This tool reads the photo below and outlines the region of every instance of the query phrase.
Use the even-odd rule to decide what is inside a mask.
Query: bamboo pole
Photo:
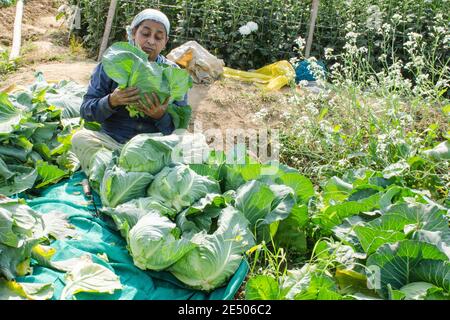
[[[311,13],[310,20],[310,24],[308,36],[306,46],[305,57],[309,59],[312,44],[315,25],[318,13],[319,4],[319,0],[313,0],[312,3]]]
[[[104,34],[102,40],[98,57],[98,61],[100,61],[104,52],[105,51],[107,47],[110,34],[112,27],[117,6],[118,2],[118,0],[111,0],[109,8],[107,20],[105,26]]]
[[[23,12],[24,4],[23,0],[18,0],[16,4],[16,12],[14,24],[13,38],[12,47],[9,58],[9,60],[13,60],[19,57],[20,53],[21,43],[21,34],[22,24]]]

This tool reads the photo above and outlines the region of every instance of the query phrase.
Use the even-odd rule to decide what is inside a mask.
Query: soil
[[[25,2],[24,6],[22,35],[24,41],[31,40],[39,37],[47,31],[45,27],[49,26],[41,21],[43,18],[50,20],[56,16],[58,1],[52,0],[30,0]],[[10,46],[12,42],[14,20],[16,8],[15,6],[0,9],[0,44],[4,46]],[[54,24],[56,26],[56,19]]]

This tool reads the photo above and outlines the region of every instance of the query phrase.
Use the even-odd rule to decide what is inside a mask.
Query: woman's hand
[[[151,96],[149,94],[145,93],[144,95],[147,106],[141,101],[138,102],[138,110],[142,112],[146,115],[153,119],[158,120],[162,118],[166,112],[168,107],[169,101],[169,97],[161,104],[159,100],[159,99],[155,93],[152,93]]]
[[[134,87],[129,87],[131,88],[121,89],[115,89],[114,92],[109,95],[109,103],[112,108],[114,108],[123,105],[127,105],[137,103],[140,99],[139,93],[139,89]]]

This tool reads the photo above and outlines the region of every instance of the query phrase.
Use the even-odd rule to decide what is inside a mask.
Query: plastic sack
[[[187,69],[195,83],[205,83],[209,84],[220,77],[223,73],[224,61],[209,53],[208,51],[195,41],[190,41],[172,50],[167,56],[168,59]]]
[[[278,90],[289,83],[294,80],[295,76],[295,71],[291,64],[287,60],[282,60],[266,66],[252,72],[248,72],[224,67],[224,75],[225,77],[248,82],[252,82],[256,85],[264,90]]]

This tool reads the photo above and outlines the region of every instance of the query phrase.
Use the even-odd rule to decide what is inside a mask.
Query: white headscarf
[[[147,20],[152,20],[160,23],[164,25],[166,32],[167,36],[169,35],[170,29],[170,24],[169,20],[165,14],[158,10],[152,9],[145,9],[135,16],[131,24],[132,25],[127,26],[126,31],[127,29],[128,40],[130,44],[135,45],[134,41],[132,37],[132,30],[142,22],[142,21]]]

